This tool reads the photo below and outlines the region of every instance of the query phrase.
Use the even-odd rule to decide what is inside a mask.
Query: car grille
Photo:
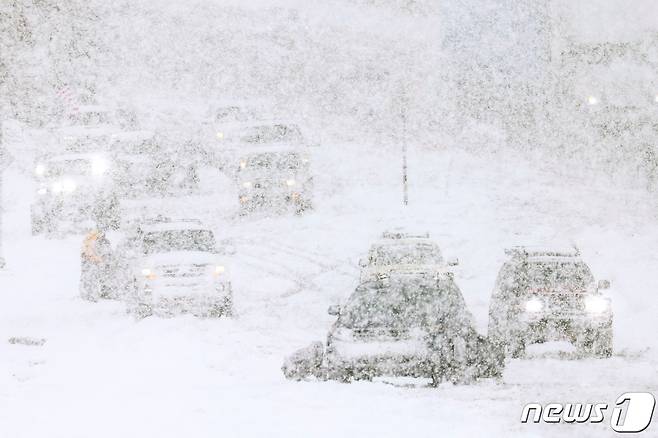
[[[547,298],[549,308],[556,311],[569,312],[584,310],[585,307],[584,298],[581,294],[550,294]]]
[[[175,278],[180,278],[199,277],[204,275],[208,270],[208,264],[190,264],[188,265],[170,265],[162,266],[158,269],[162,272],[162,277]]]

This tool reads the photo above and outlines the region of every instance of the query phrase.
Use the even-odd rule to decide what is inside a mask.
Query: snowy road
[[[0,437],[265,436],[463,436],[594,437],[616,435],[607,424],[553,425],[520,424],[521,408],[528,402],[613,402],[621,392],[658,390],[658,302],[656,205],[646,195],[578,177],[558,178],[545,171],[532,172],[532,165],[516,166],[513,157],[475,157],[467,154],[426,151],[411,156],[411,205],[405,210],[400,206],[399,159],[395,151],[371,148],[369,154],[345,144],[341,151],[315,150],[317,210],[308,216],[235,220],[221,199],[197,214],[210,216],[219,238],[233,238],[237,251],[231,261],[237,316],[232,320],[205,320],[188,317],[134,321],[119,302],[86,303],[77,296],[79,235],[53,240],[29,236],[30,180],[13,168],[5,173],[4,195],[6,202],[4,250],[9,270],[0,276]],[[597,278],[610,278],[615,316],[615,357],[605,360],[580,360],[539,357],[509,362],[502,383],[482,382],[473,386],[407,386],[384,381],[351,383],[285,381],[280,369],[284,356],[311,341],[323,339],[332,320],[325,308],[341,300],[357,285],[357,260],[384,229],[398,225],[431,233],[447,255],[461,259],[456,278],[482,332],[486,331],[489,296],[506,246],[559,240],[577,242]],[[30,336],[47,339],[42,347],[8,344],[11,336]],[[643,436],[658,436],[656,419]]]

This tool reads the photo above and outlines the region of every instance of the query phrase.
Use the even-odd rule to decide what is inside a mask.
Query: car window
[[[440,250],[436,245],[425,243],[416,243],[412,244],[395,244],[379,245],[372,248],[369,255],[370,264],[377,266],[395,265],[402,264],[441,264],[443,260]]]

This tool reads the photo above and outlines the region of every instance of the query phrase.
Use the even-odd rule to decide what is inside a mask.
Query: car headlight
[[[589,105],[593,106],[598,104],[599,103],[599,99],[595,96],[588,96],[587,101],[588,105]]]
[[[222,265],[216,265],[213,271],[213,276],[217,277],[224,273],[225,271],[225,267]]]
[[[603,313],[608,309],[609,305],[608,301],[604,298],[600,296],[588,296],[585,300],[585,307],[587,312],[594,313]]]
[[[38,176],[43,176],[45,173],[46,168],[45,165],[41,164],[37,164],[35,167],[35,174]]]
[[[296,183],[297,182],[293,179],[287,179],[286,182],[287,186],[291,187],[295,185]]]
[[[242,160],[240,162],[240,169],[245,169],[246,167],[246,163],[247,165],[246,161]]]
[[[224,137],[224,133],[220,131],[216,133],[216,137],[218,140],[222,140]]]
[[[91,169],[92,175],[97,176],[102,176],[108,170],[109,166],[108,162],[104,158],[100,157],[96,157],[91,160]]]
[[[143,268],[141,271],[142,275],[148,279],[151,280],[156,278],[156,274],[155,273],[152,269],[148,268]]]
[[[247,188],[247,189],[252,187],[252,183],[250,182],[245,182],[241,185],[245,188]]]
[[[543,308],[543,303],[540,299],[536,298],[532,298],[527,301],[526,302],[524,307],[527,312],[538,312],[542,310]]]

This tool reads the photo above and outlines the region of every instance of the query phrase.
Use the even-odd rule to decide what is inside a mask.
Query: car
[[[144,196],[170,194],[185,186],[184,182],[195,181],[196,168],[192,166],[192,177],[189,177],[189,166],[180,165],[161,144],[167,142],[150,131],[131,131],[111,135],[110,155],[114,164],[113,177],[116,192],[123,198],[133,198]]]
[[[199,220],[193,219],[176,219],[159,217],[154,219],[142,221],[128,232],[122,242],[117,245],[114,278],[122,279],[124,285],[119,287],[128,292],[125,297],[129,311],[142,318],[152,314],[167,316],[183,313],[212,317],[230,316],[233,311],[231,284],[226,266],[226,255],[232,252],[230,246],[217,244],[213,231]]]
[[[274,209],[283,210],[291,207],[298,215],[312,208],[313,179],[310,168],[310,153],[298,126],[293,123],[276,121],[267,122],[232,124],[226,126],[216,134],[221,141],[221,150],[229,157],[224,165],[228,173],[235,181],[238,187],[238,197],[241,216],[260,209]]]
[[[301,379],[310,376],[348,382],[354,380],[369,380],[378,376],[410,377],[431,379],[433,386],[445,381],[456,383],[470,383],[482,378],[499,378],[502,374],[505,356],[475,330],[471,314],[467,309],[462,294],[449,273],[445,272],[435,278],[420,278],[394,274],[385,282],[362,282],[343,304],[331,306],[328,311],[337,318],[329,332],[325,346],[317,342],[295,353],[284,362],[283,373],[289,379]]]
[[[610,288],[610,282],[606,280],[596,282],[588,266],[582,259],[577,248],[537,247],[516,247],[506,250],[507,258],[498,274],[490,304],[489,315],[489,336],[505,348],[506,354],[514,358],[523,356],[528,344],[550,341],[568,341],[577,347],[581,354],[603,357],[611,356],[613,349],[613,313],[610,299],[602,294],[602,290]]]
[[[33,235],[57,231],[70,226],[77,228],[101,221],[109,227],[116,227],[118,219],[119,206],[111,190],[111,162],[105,153],[65,153],[42,157],[37,160],[34,169],[36,192],[35,200],[31,206],[31,225]]]
[[[457,266],[459,261],[455,258],[445,261],[440,249],[436,243],[430,239],[429,233],[417,234],[395,231],[393,232],[384,232],[381,239],[372,245],[368,253],[368,257],[359,261],[361,269],[361,282],[371,281],[386,277],[392,273],[403,273],[411,275],[424,275],[431,276],[444,270],[448,266]]]
[[[82,105],[66,114],[63,125],[58,128],[58,139],[63,147],[62,150],[72,152],[85,152],[84,146],[89,143],[107,144],[111,135],[119,132],[121,128],[115,119],[113,112],[109,109],[100,105]]]

